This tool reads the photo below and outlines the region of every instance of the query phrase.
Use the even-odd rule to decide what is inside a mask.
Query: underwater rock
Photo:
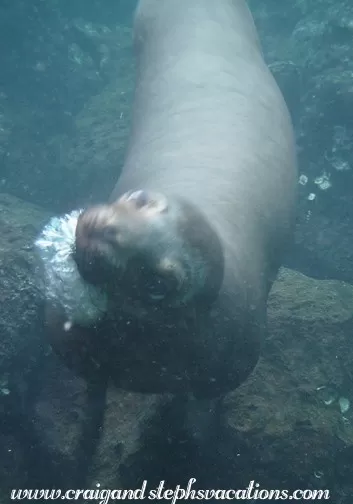
[[[221,418],[214,426],[208,459],[187,437],[182,427],[182,413],[171,397],[128,393],[109,387],[106,399],[104,387],[90,387],[68,371],[50,351],[40,331],[40,311],[41,295],[35,285],[36,259],[30,245],[49,216],[46,212],[4,194],[0,195],[2,239],[1,256],[3,302],[1,308],[2,351],[0,364],[1,382],[8,393],[0,395],[0,412],[3,428],[7,425],[11,436],[19,446],[26,465],[39,455],[55,476],[50,480],[68,483],[70,470],[73,474],[71,482],[89,476],[88,483],[112,487],[126,487],[148,476],[152,479],[170,475],[171,468],[180,476],[211,473],[207,480],[229,485],[236,472],[238,486],[254,478],[254,472],[269,484],[280,476],[282,482],[316,482],[315,473],[325,474],[320,481],[333,486],[341,483],[340,478],[335,482],[328,476],[338,462],[347,468],[345,458],[353,447],[353,416],[350,408],[341,413],[338,398],[353,398],[351,327],[353,316],[353,286],[339,281],[320,281],[283,268],[269,296],[269,330],[259,364],[247,382],[226,397]],[[335,399],[327,404],[317,392],[322,386],[335,392]],[[28,446],[24,447],[24,439],[28,439]],[[186,460],[193,460],[187,467]],[[81,464],[81,473],[76,469]]]
[[[300,270],[304,273],[319,278],[334,278],[353,282],[353,202],[350,189],[353,185],[353,171],[351,155],[353,134],[351,112],[353,103],[352,82],[353,62],[351,56],[351,42],[353,26],[353,11],[351,2],[344,0],[337,2],[333,0],[297,0],[285,6],[273,0],[265,3],[258,0],[249,0],[258,27],[268,63],[281,87],[294,119],[298,145],[299,163],[302,176],[308,177],[308,183],[300,188],[298,223],[296,233],[296,244],[288,258],[288,266]],[[318,179],[325,179],[323,184],[317,183]]]
[[[259,364],[247,382],[225,398],[222,417],[213,438],[210,458],[202,456],[187,468],[182,455],[179,469],[186,481],[198,472],[211,483],[231,487],[236,476],[237,487],[245,486],[255,477],[277,489],[279,480],[283,486],[310,484],[317,488],[317,473],[326,475],[320,481],[331,487],[339,484],[327,474],[333,474],[335,466],[353,446],[353,418],[343,417],[337,401],[327,404],[318,396],[317,389],[328,384],[342,396],[353,397],[351,327],[353,316],[353,286],[337,281],[319,281],[283,268],[270,296],[269,307],[269,332]],[[127,395],[111,388],[103,432],[91,473],[91,482],[100,482],[103,487],[127,487],[132,480],[141,481],[149,475],[160,474],[165,477],[169,470],[161,471],[160,466],[170,467],[172,458],[178,450],[186,457],[194,456],[195,447],[187,448],[186,435],[177,429],[159,402],[136,394]],[[127,427],[129,423],[136,429],[136,416],[143,420],[133,435]],[[118,440],[124,448],[124,457],[115,450]],[[129,454],[131,435],[134,440],[133,449]],[[164,396],[164,401],[172,408],[172,403]],[[124,404],[130,415],[125,417]],[[146,460],[150,461],[147,472]]]

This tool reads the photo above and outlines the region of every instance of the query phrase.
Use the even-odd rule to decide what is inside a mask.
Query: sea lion
[[[137,73],[131,133],[123,170],[108,202],[85,210],[78,218],[74,256],[79,271],[85,281],[103,290],[108,299],[107,313],[92,328],[73,323],[64,327],[64,319],[48,310],[53,346],[89,379],[100,372],[124,389],[152,393],[167,392],[192,395],[199,398],[214,397],[234,389],[247,378],[257,362],[265,331],[267,297],[292,233],[297,181],[296,153],[291,120],[282,96],[264,61],[251,14],[244,0],[140,0],[135,17],[134,32],[137,54]]]

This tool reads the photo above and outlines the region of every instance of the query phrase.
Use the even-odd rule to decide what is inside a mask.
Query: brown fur
[[[256,364],[265,332],[267,297],[292,234],[297,184],[296,152],[291,121],[281,94],[263,59],[252,18],[244,0],[187,0],[187,7],[179,0],[140,0],[136,15],[134,30],[137,54],[137,75],[132,126],[124,167],[108,204],[98,209],[89,209],[81,216],[77,231],[77,263],[84,278],[108,291],[110,302],[108,313],[86,336],[96,342],[91,358],[100,361],[116,384],[127,389],[148,392],[170,392],[214,396],[235,388],[247,377]],[[176,285],[165,298],[155,303],[142,296],[144,289],[159,273],[175,275]],[[137,209],[126,193],[137,189],[160,195],[145,205],[144,197],[136,196]]]

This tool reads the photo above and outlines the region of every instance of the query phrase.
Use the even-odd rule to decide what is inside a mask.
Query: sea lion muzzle
[[[131,301],[135,300],[144,303],[166,303],[177,306],[204,290],[205,281],[210,283],[208,295],[216,295],[222,278],[223,258],[217,235],[208,222],[192,205],[184,201],[152,191],[135,190],[126,192],[111,203],[90,208],[83,212],[79,217],[76,230],[76,245],[75,260],[79,271],[85,281]],[[208,243],[204,247],[200,240]],[[216,284],[211,278],[217,278]]]
[[[124,193],[117,201],[110,204],[95,206],[84,211],[80,216],[77,223],[75,239],[75,250],[74,257],[79,271],[85,281],[94,285],[111,284],[125,270],[128,263],[137,256],[141,255],[141,250],[146,250],[153,234],[159,215],[167,210],[168,206],[166,198],[162,195],[142,190],[135,190]],[[155,297],[160,299],[165,281],[148,282],[149,286],[158,283],[160,287]],[[148,267],[140,266],[140,270],[148,270]],[[152,240],[159,241],[155,235]]]
[[[88,209],[81,214],[78,220],[76,228],[74,258],[79,272],[84,280],[89,283],[95,285],[102,285],[109,281],[113,275],[116,279],[118,267],[117,266],[116,255],[117,242],[116,237],[117,231],[116,226],[110,225],[111,213],[109,208],[106,204]]]

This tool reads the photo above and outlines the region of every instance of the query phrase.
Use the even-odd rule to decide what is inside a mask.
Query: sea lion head
[[[100,287],[119,299],[119,304],[134,303],[149,308],[155,306],[170,308],[184,306],[202,298],[211,303],[217,295],[223,279],[223,253],[221,244],[217,234],[203,214],[193,204],[174,197],[168,198],[162,194],[141,190],[126,192],[117,200],[111,203],[92,207],[84,211],[79,217],[76,228],[75,249],[74,257],[79,271],[85,281]]]

